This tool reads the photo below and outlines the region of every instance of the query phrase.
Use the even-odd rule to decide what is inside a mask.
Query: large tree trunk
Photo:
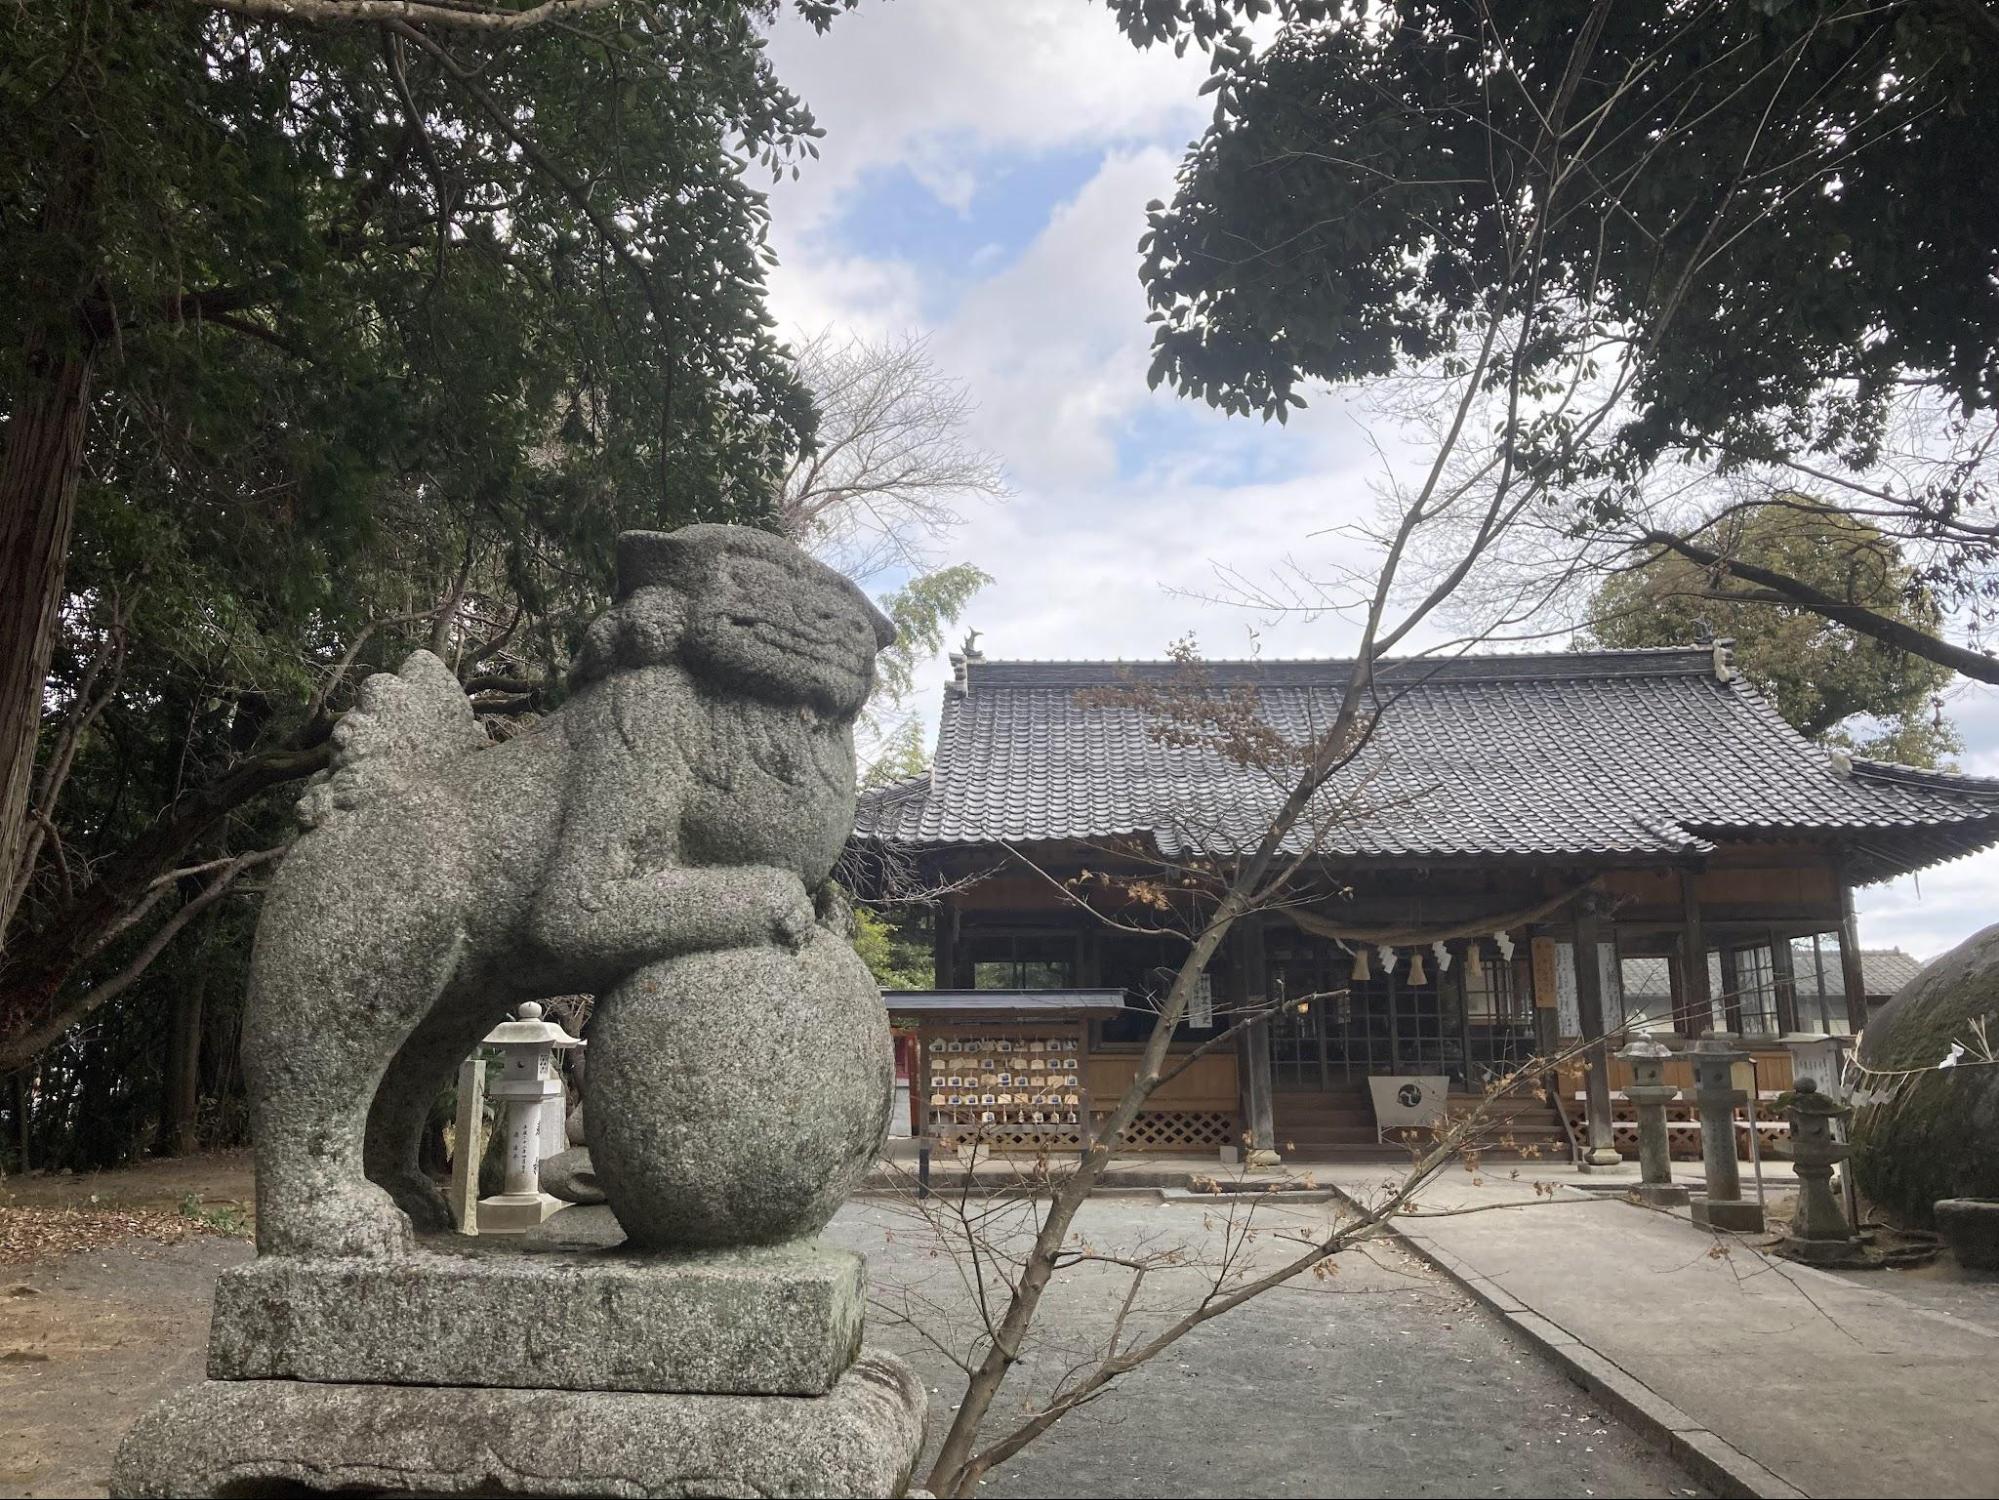
[[[0,443],[0,948],[13,915],[11,894],[26,838],[29,793],[49,660],[58,619],[81,464],[94,356],[88,338],[79,331],[77,347],[30,349],[29,367],[39,375],[19,396]]]
[[[207,968],[199,964],[185,987],[176,994],[166,1081],[166,1104],[163,1114],[160,1146],[161,1154],[177,1156],[193,1154],[198,1148],[198,1123],[200,1092],[200,1077]]]
[[[35,264],[41,268],[24,289],[30,298],[19,387],[7,394],[7,422],[0,436],[0,954],[4,954],[19,888],[31,779],[43,710],[47,669],[59,618],[98,342],[99,320],[93,313],[99,272],[95,249],[96,148],[87,133],[51,165],[51,189],[39,215]]]

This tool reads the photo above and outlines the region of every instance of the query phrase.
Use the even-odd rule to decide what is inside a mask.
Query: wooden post
[[[1478,1092],[1481,1085],[1475,1076],[1469,1010],[1469,989],[1462,964],[1454,966],[1448,974],[1440,974],[1436,977],[1440,1006],[1448,986],[1454,986],[1458,1010],[1463,1080],[1468,1092]],[[1488,1022],[1488,1037],[1492,1028]]]
[[[1269,989],[1263,927],[1258,917],[1244,918],[1235,929],[1242,935],[1242,971],[1245,1005],[1253,1012],[1263,1012],[1245,1030],[1246,1048],[1249,1150],[1247,1161],[1250,1166],[1275,1166],[1281,1162],[1275,1143],[1272,1068],[1270,1042]]]
[[[484,1150],[483,1113],[486,1063],[474,1057],[462,1063],[458,1071],[455,1134],[448,1204],[461,1234],[477,1235],[477,1207],[479,1196],[479,1169]]]
[[[1101,943],[1101,931],[1093,925],[1077,934],[1076,983],[1079,988],[1091,989],[1101,987],[1102,980]]]
[[[1795,967],[1789,938],[1772,931],[1769,942],[1779,1034],[1790,1034],[1800,1030],[1796,993]]]
[[[1599,946],[1602,937],[1599,914],[1593,900],[1586,896],[1576,906],[1572,949],[1580,1024],[1584,1040],[1602,1043],[1605,1032]],[[1622,1160],[1613,1143],[1607,1047],[1600,1045],[1591,1048],[1586,1057],[1586,1124],[1589,1148],[1584,1163],[1593,1166],[1613,1166]]]
[[[956,904],[948,897],[943,897],[936,911],[933,974],[934,989],[947,990],[956,988],[956,958],[959,929],[959,913]]]
[[[1838,932],[1838,939],[1848,1024],[1852,1033],[1857,1034],[1865,1027],[1867,1019],[1865,984],[1852,888],[1841,878],[1842,917]]]
[[[1821,934],[1815,932],[1812,936],[1815,989],[1821,1034],[1832,1034],[1825,963],[1822,949]]]
[[[1676,1029],[1681,1035],[1694,1038],[1712,1027],[1712,997],[1701,911],[1698,899],[1696,873],[1689,869],[1681,869],[1680,876],[1682,907],[1682,925],[1680,939],[1681,994],[1684,1010],[1676,1012]]]
[[[1738,1036],[1743,1035],[1743,1013],[1739,966],[1736,949],[1723,946],[1719,955],[1723,987],[1723,1004],[1727,1030]]]

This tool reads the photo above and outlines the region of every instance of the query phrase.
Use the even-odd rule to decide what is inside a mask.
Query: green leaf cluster
[[[1283,418],[1309,384],[1375,377],[1444,358],[1499,305],[1529,288],[1549,316],[1528,328],[1510,366],[1530,377],[1558,369],[1589,341],[1628,338],[1672,319],[1663,343],[1646,353],[1611,471],[1625,477],[1675,447],[1741,460],[1806,447],[1863,463],[1879,451],[1890,400],[1902,381],[1927,381],[1969,410],[1999,404],[1999,216],[1989,145],[1999,134],[1999,29],[1980,0],[1691,0],[1685,4],[1601,4],[1583,0],[1112,0],[1125,29],[1141,44],[1196,42],[1210,52],[1214,121],[1184,159],[1171,201],[1150,205],[1140,268],[1156,325],[1151,377],[1232,412]],[[1247,25],[1274,12],[1281,22],[1265,45],[1252,45]],[[1559,310],[1586,308],[1586,327],[1563,322]]]
[[[1592,601],[1590,630],[1596,644],[1616,648],[1681,645],[1706,636],[1734,639],[1736,664],[1788,722],[1807,736],[1883,759],[1934,768],[1963,745],[1941,710],[1940,695],[1953,676],[1949,669],[1888,646],[1800,607],[1741,598],[1746,592],[1724,568],[1707,569],[1673,553],[1607,579]],[[1938,630],[1940,614],[1891,539],[1863,520],[1795,496],[1733,514],[1716,529],[1711,545],[1724,556],[1773,569],[1838,598],[1930,632]]]

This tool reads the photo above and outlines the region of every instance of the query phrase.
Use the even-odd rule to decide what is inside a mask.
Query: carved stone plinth
[[[870,1353],[848,1369],[828,1394],[810,1398],[305,1383],[296,1381],[209,1381],[168,1399],[140,1420],[118,1452],[111,1493],[125,1497],[220,1496],[305,1492],[507,1496],[898,1496],[905,1490],[922,1442],[925,1393],[906,1365],[889,1355]]]
[[[307,1259],[272,1255],[224,1272],[216,1285],[208,1374],[219,1380],[289,1379],[320,1382],[813,1396],[829,1391],[860,1347],[865,1297],[864,1262],[851,1251],[805,1245],[657,1257],[559,1242],[544,1248],[484,1239],[435,1241],[408,1257]]]

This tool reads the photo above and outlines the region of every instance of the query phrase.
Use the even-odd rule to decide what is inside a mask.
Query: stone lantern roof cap
[[[1649,1037],[1633,1037],[1617,1055],[1627,1060],[1650,1060],[1671,1058],[1676,1055],[1673,1049]]]
[[[541,1019],[543,1012],[539,1003],[530,1001],[522,1004],[516,1012],[517,1019],[504,1022],[494,1028],[483,1040],[486,1045],[544,1044],[557,1049],[587,1047],[587,1042],[572,1036],[558,1023]]]

